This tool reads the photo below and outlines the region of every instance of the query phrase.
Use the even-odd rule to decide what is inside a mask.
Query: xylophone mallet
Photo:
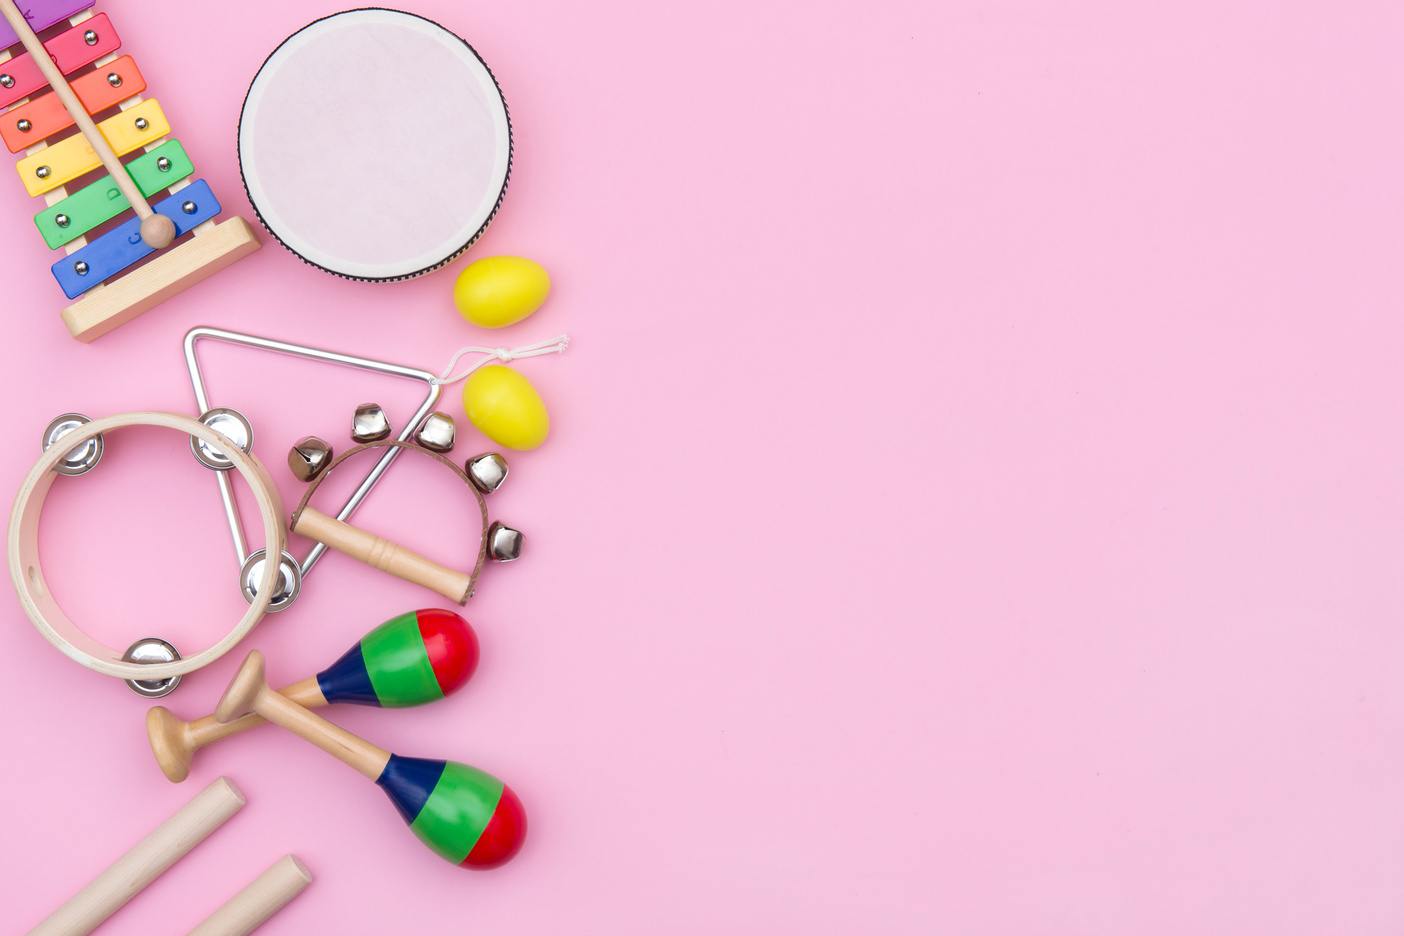
[[[277,691],[307,709],[340,702],[385,707],[403,707],[430,703],[458,691],[475,672],[479,659],[479,643],[469,623],[451,610],[427,609],[403,614],[376,627],[326,670]],[[162,773],[173,782],[182,782],[188,775],[195,750],[209,743],[266,722],[257,714],[244,715],[226,724],[209,715],[187,723],[161,705],[147,711],[148,740]]]
[[[436,854],[462,867],[481,869],[496,867],[511,859],[520,850],[528,825],[519,799],[508,786],[482,771],[458,762],[402,757],[383,749],[316,715],[272,690],[264,680],[265,660],[259,650],[250,651],[216,708],[215,717],[225,723],[252,710],[346,763],[382,787],[417,837]]]
[[[0,12],[16,34],[51,87],[109,173],[113,182],[141,220],[140,233],[143,242],[154,249],[160,249],[169,245],[175,237],[175,225],[169,217],[155,213],[128,174],[120,160],[93,121],[13,0],[0,0]]]

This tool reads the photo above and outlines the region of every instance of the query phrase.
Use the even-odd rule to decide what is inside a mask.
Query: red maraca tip
[[[505,863],[515,856],[523,844],[527,829],[527,819],[520,801],[511,788],[504,785],[501,797],[486,827],[466,859],[461,863],[462,867],[483,870],[497,867]]]
[[[446,696],[458,690],[473,674],[479,662],[479,644],[475,633],[466,620],[454,612],[438,609],[423,609],[416,612],[417,623],[432,667],[442,692]]]

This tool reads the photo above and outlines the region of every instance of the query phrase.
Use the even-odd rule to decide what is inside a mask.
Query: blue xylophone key
[[[140,237],[140,219],[135,216],[52,266],[52,271],[68,298],[73,299],[154,252]],[[206,181],[200,180],[151,206],[155,212],[171,218],[175,225],[177,236],[183,235],[197,225],[216,216],[222,210]]]

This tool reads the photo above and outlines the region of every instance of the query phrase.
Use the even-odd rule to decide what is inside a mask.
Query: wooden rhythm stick
[[[299,859],[290,854],[283,857],[190,932],[187,936],[247,936],[308,886],[312,879],[311,873]]]
[[[436,609],[405,613],[373,629],[336,662],[318,674],[279,690],[279,694],[308,709],[341,702],[386,707],[405,707],[437,701],[459,690],[473,674],[480,658],[477,638],[468,622],[453,612]],[[212,714],[191,722],[181,720],[162,705],[147,711],[147,732],[152,751],[165,776],[174,783],[187,778],[194,752],[204,745],[265,723],[265,718],[251,713],[222,724]]]
[[[169,217],[155,213],[132,180],[107,140],[99,130],[59,69],[53,62],[13,0],[0,0],[0,11],[20,40],[65,108],[109,173],[113,182],[141,220],[140,235],[143,242],[155,249],[164,248],[172,242],[176,234],[175,224]]]
[[[382,787],[417,837],[439,856],[464,868],[481,869],[496,867],[511,859],[520,849],[526,833],[526,818],[519,799],[504,783],[476,768],[450,761],[401,757],[366,741],[320,717],[271,689],[264,679],[265,663],[262,653],[251,650],[217,706],[214,717],[225,723],[252,711],[281,726],[347,764]]]
[[[241,791],[225,777],[219,777],[30,932],[29,936],[85,936],[110,916],[240,809],[247,802]]]

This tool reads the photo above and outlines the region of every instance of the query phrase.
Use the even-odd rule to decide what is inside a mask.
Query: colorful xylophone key
[[[41,195],[102,166],[101,160],[83,136],[75,135],[64,139],[20,160],[16,165],[22,181],[31,196]],[[172,131],[156,99],[148,99],[112,117],[97,123],[97,127],[119,157],[142,147],[152,145]]]
[[[109,176],[104,177],[35,215],[35,223],[50,248],[58,248],[126,211],[131,206]],[[179,141],[171,139],[162,143],[143,155],[127,163],[125,168],[144,196],[149,198],[193,174],[193,165]]]
[[[120,46],[120,37],[111,26],[106,14],[97,14],[44,42],[44,47],[65,75],[115,52]],[[6,61],[0,61],[0,106],[7,106],[48,86],[41,71],[28,53],[21,53]],[[0,20],[0,50],[19,41],[6,23]],[[87,3],[72,10],[75,14],[93,4]],[[51,2],[47,6],[62,6]],[[71,14],[65,14],[58,19],[66,18]]]
[[[24,14],[30,28],[37,32],[45,30],[94,6],[94,0],[25,0]],[[4,21],[0,19],[0,51],[16,44],[20,41],[14,30]]]
[[[0,136],[11,153],[16,153],[73,125],[74,121],[56,94],[47,94],[6,111],[0,123]],[[123,56],[99,68],[74,79],[70,84],[78,98],[90,114],[109,109],[146,89],[144,79],[131,56]]]

